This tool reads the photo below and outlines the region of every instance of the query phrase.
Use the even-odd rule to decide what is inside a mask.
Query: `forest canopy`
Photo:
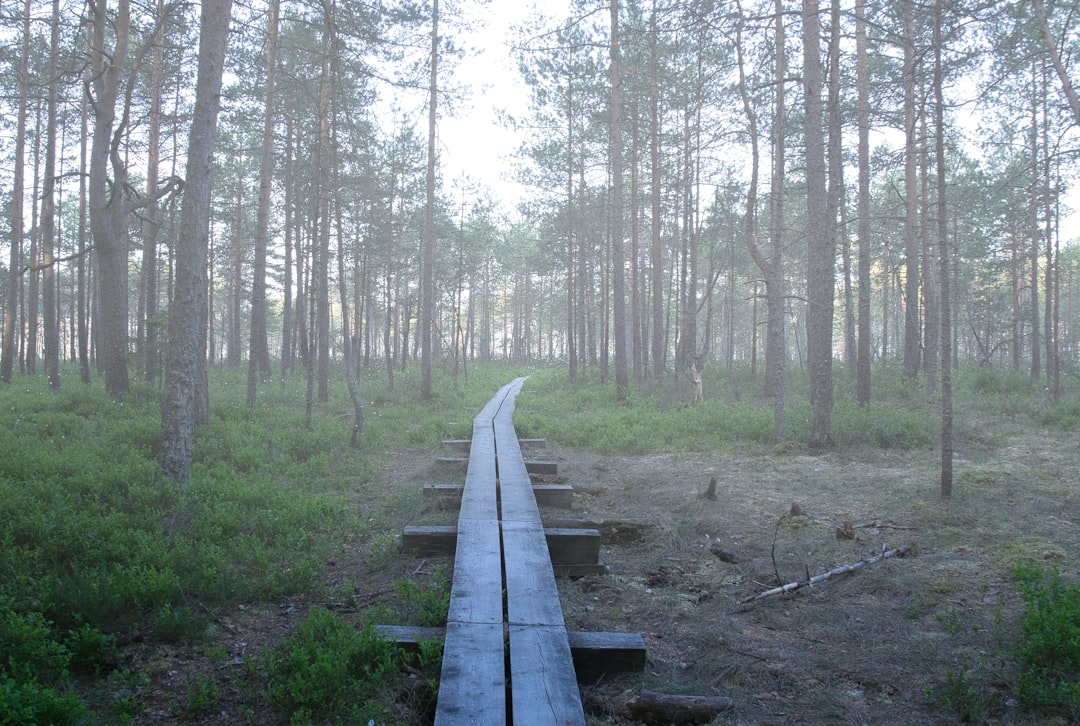
[[[1057,392],[1059,373],[1076,369],[1077,250],[1070,244],[1078,121],[1075,2],[945,1],[878,4],[861,0],[625,1],[606,4],[575,0],[557,14],[535,10],[503,40],[514,56],[526,111],[501,117],[521,146],[503,171],[528,190],[514,211],[503,208],[496,179],[446,174],[438,123],[502,101],[482,95],[484,79],[459,73],[495,6],[468,2],[310,3],[276,0],[232,6],[212,169],[200,359],[209,364],[249,365],[251,382],[307,367],[324,399],[332,361],[385,370],[388,387],[411,360],[460,366],[475,360],[545,361],[613,376],[617,384],[712,365],[761,367],[765,394],[782,398],[784,369],[793,365],[811,375],[811,399],[831,387],[833,361],[858,375],[857,396],[866,402],[871,362],[895,362],[935,393],[944,362],[1027,370]],[[22,1],[3,3],[5,133],[0,140],[5,228],[1,243],[2,379],[41,368],[59,386],[59,360],[76,362],[84,381],[99,373],[114,396],[124,394],[131,376],[161,382],[177,271],[200,46],[198,8],[186,3]]]

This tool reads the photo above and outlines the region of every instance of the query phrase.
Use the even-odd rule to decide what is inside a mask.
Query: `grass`
[[[395,702],[410,701],[418,712],[429,710],[436,687],[438,648],[428,646],[411,666],[423,683],[403,682],[396,652],[372,634],[375,615],[422,626],[444,622],[450,572],[437,569],[426,588],[412,578],[396,578],[398,518],[419,496],[382,491],[381,472],[392,454],[411,447],[432,449],[441,438],[469,438],[472,417],[500,386],[519,374],[531,375],[518,400],[515,422],[521,437],[547,438],[552,445],[606,453],[708,453],[773,446],[773,411],[745,370],[733,369],[712,381],[703,404],[688,408],[689,389],[678,377],[634,384],[623,402],[588,370],[571,383],[560,369],[486,365],[456,380],[441,371],[433,401],[419,401],[415,372],[398,373],[391,391],[381,370],[360,376],[366,415],[361,449],[349,449],[352,409],[341,381],[332,382],[330,399],[307,416],[303,378],[262,383],[255,407],[245,404],[244,370],[223,368],[212,375],[211,420],[198,434],[190,485],[177,489],[162,478],[154,459],[160,425],[156,391],[138,384],[122,403],[111,400],[100,385],[83,386],[70,376],[60,391],[49,390],[43,378],[20,377],[0,395],[0,577],[0,711],[8,723],[107,723],[139,714],[147,677],[127,654],[134,644],[205,650],[220,669],[227,655],[213,640],[221,613],[243,602],[273,606],[292,595],[323,592],[327,565],[348,546],[359,547],[358,563],[391,581],[397,611],[343,614],[313,608],[300,627],[249,667],[242,705],[252,711],[271,706],[298,722],[383,721]],[[854,406],[845,381],[838,381],[832,433],[838,447],[906,451],[931,448],[939,426],[934,403],[900,385],[897,372],[883,369],[871,407]],[[1022,376],[965,370],[957,378],[958,400],[970,419],[1005,410],[1006,418],[1062,431],[1074,431],[1080,416],[1069,398],[1051,407],[1041,389]],[[178,685],[173,710],[194,722],[217,709],[227,695],[220,681],[195,673]],[[809,412],[796,379],[789,394],[788,439],[798,442],[809,435]],[[948,676],[954,702],[979,691],[972,671],[957,669]],[[965,487],[1004,487],[1006,472],[974,470],[958,479]],[[1025,702],[1034,709],[1049,703],[1061,687],[1051,684]],[[952,610],[939,621],[948,632],[962,627]],[[969,436],[990,441],[984,427],[972,426]],[[1002,550],[1001,558],[1013,565],[1023,554]],[[628,617],[621,608],[608,610],[613,623]]]

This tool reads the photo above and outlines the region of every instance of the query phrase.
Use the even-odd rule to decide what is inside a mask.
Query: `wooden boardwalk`
[[[504,386],[475,418],[457,528],[455,561],[435,722],[439,726],[470,724],[557,724],[561,726],[586,723],[579,688],[543,525],[512,420],[514,400],[524,381],[521,377]],[[508,669],[504,644],[509,643]]]

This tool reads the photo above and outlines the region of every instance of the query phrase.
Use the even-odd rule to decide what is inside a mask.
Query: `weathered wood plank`
[[[564,622],[553,570],[542,529],[535,525],[503,521],[503,543],[506,566],[505,575],[507,620],[512,625],[562,625]]]
[[[533,491],[536,502],[540,506],[567,509],[572,508],[574,487],[568,484],[540,483],[533,483]],[[423,488],[423,495],[425,500],[436,500],[443,506],[453,507],[459,505],[465,487],[461,484],[439,483],[424,483]]]
[[[623,673],[640,673],[645,669],[647,651],[643,636],[639,633],[569,631],[567,635],[574,663],[578,683],[589,683],[598,681],[605,676]]]
[[[551,565],[594,564],[598,563],[601,537],[598,530],[582,528],[544,528],[543,533]],[[458,548],[458,527],[454,525],[408,525],[403,529],[402,540],[402,549],[424,556],[445,556],[456,552]]]
[[[578,682],[583,683],[593,682],[605,676],[623,673],[637,673],[643,671],[646,661],[647,649],[641,633],[577,631],[568,631],[567,636]],[[445,635],[446,628],[413,626],[377,625],[377,631],[382,637],[394,641],[401,649],[417,653],[421,642],[437,640],[441,641]]]
[[[545,528],[543,532],[552,564],[596,564],[599,560],[601,536],[599,530],[571,528],[563,529]]]
[[[499,623],[448,623],[444,647],[441,675],[434,723],[438,726],[459,726],[463,724],[493,726],[505,726],[507,713],[503,625]]]
[[[531,474],[544,475],[558,475],[558,463],[554,461],[550,461],[530,459],[526,459],[525,464],[527,472]]]
[[[515,726],[549,725],[554,726],[585,724],[585,717],[566,632],[563,626],[511,625],[509,629],[511,692],[513,722]]]
[[[459,530],[447,622],[478,623],[501,623],[503,619],[501,548],[497,521],[492,521],[485,527]]]

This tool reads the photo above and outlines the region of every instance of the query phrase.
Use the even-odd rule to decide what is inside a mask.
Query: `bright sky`
[[[522,141],[513,131],[500,126],[497,113],[501,109],[521,118],[528,107],[529,92],[517,69],[517,62],[509,46],[514,39],[513,27],[537,12],[537,0],[490,0],[480,9],[470,0],[464,0],[459,4],[476,19],[474,32],[464,38],[456,28],[450,30],[460,45],[477,49],[459,61],[454,73],[456,83],[470,88],[472,97],[452,115],[441,113],[438,128],[445,182],[450,186],[464,174],[486,187],[495,198],[501,201],[504,211],[511,216],[528,189],[512,180],[511,159]],[[540,4],[545,15],[562,17],[569,9],[569,0],[543,0]]]

